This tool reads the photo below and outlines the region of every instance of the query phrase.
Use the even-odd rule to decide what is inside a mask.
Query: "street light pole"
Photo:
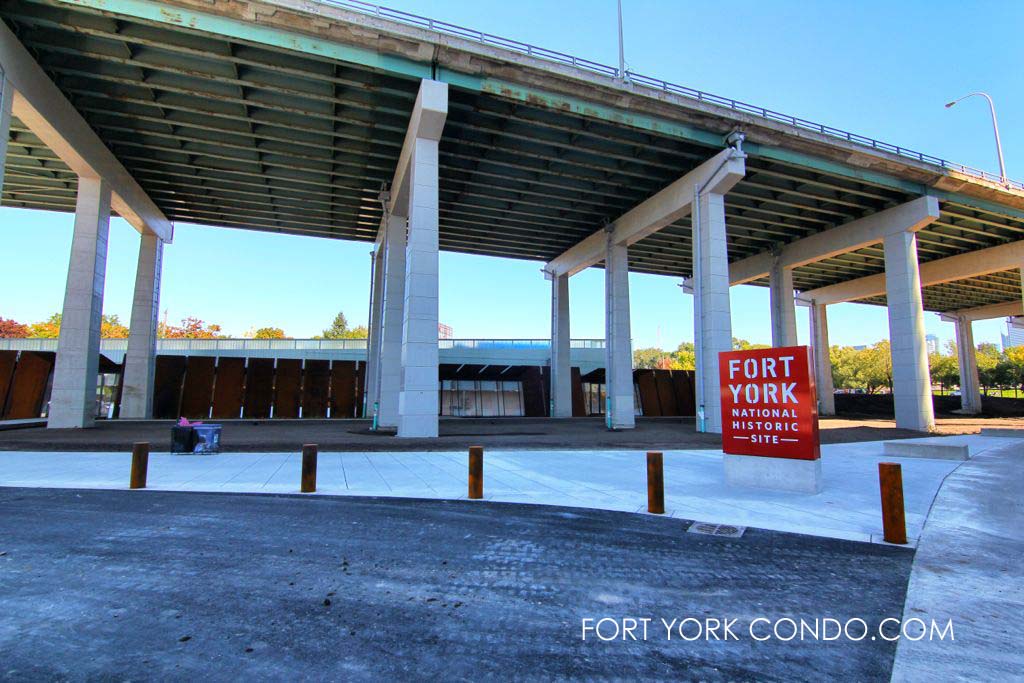
[[[618,0],[618,27],[619,49],[619,68],[618,75],[621,80],[626,81],[627,79],[625,71],[624,46],[622,12],[622,0]]]
[[[993,100],[986,92],[974,92],[948,103],[944,106],[949,109],[964,99],[974,96],[982,96],[987,100],[990,108],[1000,171],[1000,180],[1005,185],[1007,181],[1007,177],[1001,144],[996,113]]]

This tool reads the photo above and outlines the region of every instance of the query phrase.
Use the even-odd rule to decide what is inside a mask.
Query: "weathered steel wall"
[[[332,363],[331,374],[331,418],[353,417],[354,411],[355,379],[355,370],[353,362],[337,361]]]
[[[39,417],[42,411],[48,385],[55,361],[55,352],[28,352],[22,351],[19,356],[10,381],[3,411],[3,419],[23,419]]]
[[[215,377],[215,358],[195,356],[188,359],[181,406],[181,415],[191,419],[201,419],[209,417]]]
[[[221,357],[218,361],[215,381],[212,418],[236,418],[240,417],[242,405],[245,375],[245,358]]]
[[[275,378],[274,413],[274,418],[298,418],[301,404],[302,361],[295,359],[278,359]]]
[[[155,372],[153,400],[153,417],[157,419],[173,419],[179,417],[182,386],[184,378],[187,358],[182,356],[157,356]]]
[[[324,360],[306,360],[305,365],[302,392],[302,414],[304,418],[326,418],[327,410],[329,403],[330,379],[330,361]]]
[[[249,358],[247,368],[243,416],[247,418],[261,419],[270,418],[273,399],[273,388],[275,364],[274,359],[266,358]]]

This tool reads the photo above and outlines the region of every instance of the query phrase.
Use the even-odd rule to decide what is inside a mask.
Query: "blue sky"
[[[1019,129],[1024,110],[1019,68],[1024,52],[1017,32],[1024,23],[1024,2],[740,2],[724,3],[623,0],[627,65],[634,71],[786,112],[988,170],[998,170],[985,101],[975,97],[947,111],[942,104],[974,90],[987,90],[997,103],[1009,176],[1024,180],[1024,138]],[[239,336],[254,327],[275,325],[295,337],[316,335],[342,309],[353,324],[367,321],[370,245],[177,224],[174,243],[166,247],[161,308],[172,322],[192,314]],[[440,317],[461,337],[548,337],[550,288],[540,272],[541,263],[442,253]],[[390,6],[607,63],[617,63],[615,0],[520,0],[514,3],[480,0],[390,0]],[[32,323],[61,308],[72,229],[71,215],[0,208],[3,250],[0,254],[0,316]],[[630,277],[634,345],[671,347],[692,338],[692,300],[679,291],[679,279],[635,274]],[[121,220],[112,221],[104,311],[129,318],[138,235]],[[829,308],[832,344],[866,344],[888,336],[885,308],[845,304]],[[603,337],[603,271],[591,269],[571,279],[572,336]],[[734,336],[769,342],[768,290],[737,286],[732,293]],[[998,342],[1002,320],[975,324],[975,340]],[[952,326],[927,313],[927,330],[945,340],[953,336]],[[801,342],[807,342],[806,312],[797,310]]]

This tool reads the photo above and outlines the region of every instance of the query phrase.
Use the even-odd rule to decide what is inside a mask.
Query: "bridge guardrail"
[[[157,353],[200,351],[244,351],[249,350],[272,351],[308,350],[319,351],[342,350],[365,350],[368,344],[366,339],[272,339],[217,338],[213,339],[158,339],[157,344]],[[551,345],[549,339],[439,339],[439,349],[463,348],[470,349],[547,348]],[[21,338],[17,339],[0,339],[0,350],[33,351],[57,351],[58,342],[57,338]],[[127,351],[127,339],[102,339],[100,347],[101,352]],[[604,348],[604,339],[574,339],[570,341],[571,348],[597,349]]]
[[[811,131],[856,144],[978,178],[987,181],[1003,184],[1003,179],[996,174],[889,143],[773,110],[626,70],[620,75],[619,68],[557,51],[446,22],[358,0],[315,0],[322,4],[335,6],[478,42],[563,64],[611,77],[617,77],[655,89],[675,94]],[[1005,187],[1024,191],[1024,182],[1006,179]]]

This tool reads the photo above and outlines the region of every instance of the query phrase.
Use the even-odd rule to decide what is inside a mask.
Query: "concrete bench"
[[[969,448],[966,444],[949,443],[942,439],[910,439],[884,442],[884,454],[888,456],[957,460],[963,461],[970,459]]]

